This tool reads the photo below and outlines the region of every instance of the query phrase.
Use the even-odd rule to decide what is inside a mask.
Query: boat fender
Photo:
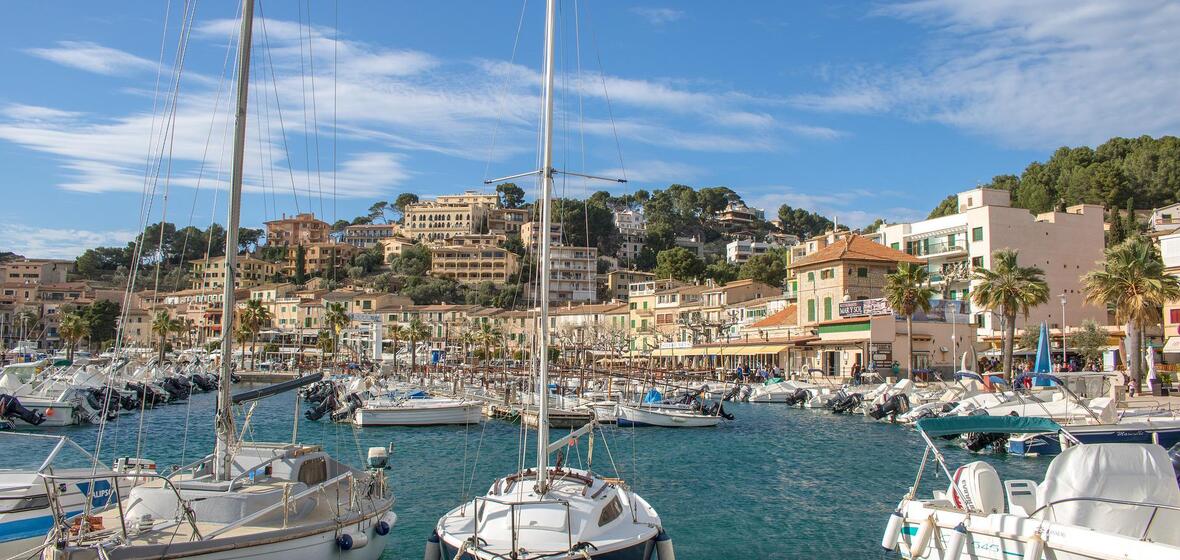
[[[436,532],[432,532],[427,541],[424,556],[424,560],[441,560],[441,553],[440,540]]]
[[[902,527],[904,523],[905,517],[900,510],[895,510],[891,515],[889,520],[883,537],[881,543],[882,548],[890,551],[895,550]]]
[[[961,555],[967,540],[967,529],[963,523],[959,523],[953,530],[950,537],[946,542],[945,548],[941,557],[948,560],[957,560]]]
[[[1043,556],[1045,545],[1043,538],[1038,534],[1034,534],[1025,546],[1025,551],[1023,556],[1023,560],[1041,560]]]
[[[383,536],[388,534],[396,521],[396,513],[388,512],[380,518],[375,527],[375,532],[379,535]]]
[[[933,514],[921,523],[915,536],[910,545],[910,558],[921,558],[925,556],[928,546],[936,528],[935,520]]]
[[[656,547],[657,555],[659,560],[675,560],[675,555],[672,541],[665,531],[661,531],[656,538]]]
[[[343,532],[336,540],[337,544],[341,550],[348,551],[362,548],[368,544],[368,536],[364,533],[357,532],[359,533]]]

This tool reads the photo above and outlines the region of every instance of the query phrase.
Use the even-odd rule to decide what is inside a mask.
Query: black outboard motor
[[[170,395],[170,400],[182,400],[189,397],[191,390],[191,386],[187,379],[181,376],[171,376],[164,379],[161,385]]]
[[[336,411],[331,414],[331,420],[335,422],[339,422],[348,418],[352,415],[355,410],[363,406],[363,402],[357,393],[349,393],[344,400],[345,405],[343,409]]]
[[[972,452],[978,452],[990,446],[997,450],[1002,450],[1006,449],[1006,442],[1008,438],[1008,434],[1000,433],[969,433],[964,435],[965,447]]]
[[[114,390],[106,387],[100,387],[98,388],[91,388],[86,391],[85,396],[88,406],[107,418],[107,420],[113,420],[118,417],[119,397]]]
[[[325,398],[321,400],[317,406],[306,411],[305,412],[305,417],[309,420],[314,421],[318,420],[338,407],[338,402],[334,394],[328,394]]]
[[[200,373],[195,373],[191,376],[191,380],[194,385],[202,391],[209,392],[216,389],[216,384],[209,375]]]
[[[889,397],[884,403],[875,406],[868,414],[878,421],[886,416],[890,416],[891,420],[896,419],[897,415],[906,413],[910,408],[907,396],[900,394]]]
[[[167,401],[164,395],[160,394],[153,388],[147,384],[136,382],[128,382],[126,388],[134,392],[138,395],[140,401],[145,408],[152,408]]]
[[[239,383],[241,380],[241,376],[237,373],[233,371],[231,371],[230,378],[231,383]]]
[[[803,388],[799,388],[785,399],[784,403],[790,406],[803,405],[811,396],[809,391]]]
[[[851,393],[853,394],[848,394],[841,398],[833,399],[831,407],[831,411],[836,414],[849,413],[863,402],[863,396],[858,393]]]
[[[137,395],[129,393],[121,393],[119,399],[119,404],[124,410],[131,411],[139,408],[140,402],[141,402]]]
[[[0,393],[0,418],[11,419],[19,419],[31,425],[39,425],[47,420],[43,413],[30,410],[23,406],[15,396]]]

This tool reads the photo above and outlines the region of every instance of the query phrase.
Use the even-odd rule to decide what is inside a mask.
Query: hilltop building
[[[314,213],[302,213],[289,217],[284,214],[281,219],[265,222],[266,230],[266,245],[271,246],[278,246],[287,247],[317,243],[324,243],[330,241],[330,226],[325,222],[316,218]]]

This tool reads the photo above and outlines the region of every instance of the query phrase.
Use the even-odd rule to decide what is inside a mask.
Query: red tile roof
[[[824,248],[791,263],[790,268],[795,269],[829,262],[846,260],[894,263],[907,262],[917,264],[924,262],[918,258],[903,252],[875,242],[859,235],[853,234],[842,238]]]
[[[750,325],[750,328],[768,328],[789,326],[793,326],[797,324],[797,316],[798,310],[796,304],[790,304],[782,310]]]

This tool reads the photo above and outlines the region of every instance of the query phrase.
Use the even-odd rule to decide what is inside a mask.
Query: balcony
[[[967,254],[967,248],[965,243],[960,242],[952,243],[940,242],[923,245],[921,244],[915,244],[914,249],[914,256],[930,258],[940,256],[962,256]]]

